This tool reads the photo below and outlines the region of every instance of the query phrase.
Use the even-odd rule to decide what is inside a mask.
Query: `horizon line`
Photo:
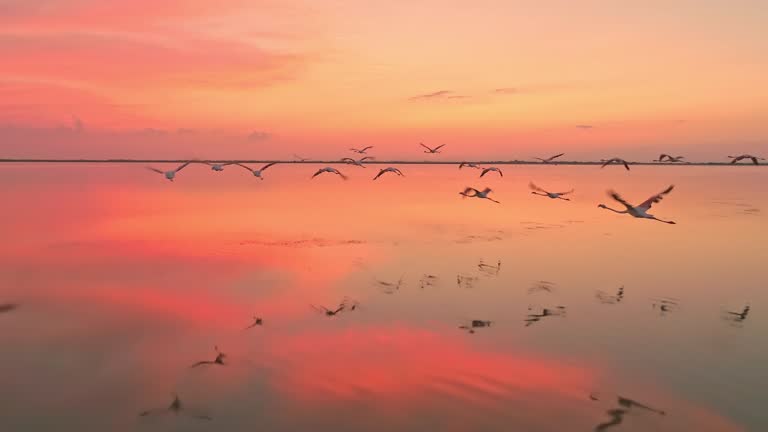
[[[144,159],[122,158],[94,159],[55,159],[33,158],[0,158],[0,163],[124,163],[128,164],[137,163],[184,163],[188,162],[206,164],[204,163],[223,164],[227,163],[258,164],[276,163],[281,164],[337,164],[352,165],[340,160],[313,160],[245,159]],[[386,160],[370,160],[363,163],[367,165],[457,165],[464,163],[472,163],[480,165],[589,165],[602,165],[603,161],[561,161],[544,163],[539,161],[513,160],[477,161],[466,160],[442,161]],[[768,164],[737,163],[725,162],[692,162],[680,163],[658,162],[635,162],[627,161],[628,165],[649,166],[768,166]]]

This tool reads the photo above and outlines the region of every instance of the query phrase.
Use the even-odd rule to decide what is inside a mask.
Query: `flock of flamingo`
[[[652,206],[660,201],[673,190],[675,185],[671,185],[664,190],[650,197],[638,205],[632,205],[613,190],[608,190],[608,196],[622,205],[625,209],[615,209],[600,203],[597,207],[620,214],[627,214],[636,218],[652,220],[675,225],[674,221],[660,219],[648,212]],[[280,162],[271,162],[256,169],[239,162],[214,163],[207,161],[188,161],[172,170],[163,170],[153,167],[146,168],[162,175],[169,181],[173,181],[181,170],[192,164],[202,164],[210,166],[212,171],[221,172],[227,166],[237,166],[249,171],[257,178],[264,180],[263,172]],[[340,159],[339,163],[366,168],[365,163],[376,158],[367,154],[375,146],[367,146],[362,148],[349,148],[350,151],[363,156],[358,159],[347,157]],[[497,203],[501,203],[489,196],[493,190],[487,187],[481,190],[473,187],[467,187],[459,193],[464,199],[468,197],[488,200]],[[532,194],[555,199],[570,201],[566,196],[574,191],[561,192],[550,192],[530,182],[529,186],[532,190]],[[496,166],[482,167],[475,163],[469,162],[463,162],[459,164],[459,169],[470,168],[481,170],[480,179],[490,173],[496,173],[503,178],[503,171]],[[667,154],[662,154],[652,162],[675,164],[686,164],[684,156],[674,156]],[[743,154],[736,156],[729,156],[732,165],[744,160],[749,160],[757,166],[764,158],[748,154]],[[318,169],[311,177],[312,179],[325,173],[334,174],[347,181],[347,176],[335,167],[328,166]],[[601,168],[614,164],[623,166],[626,170],[630,171],[630,163],[621,158],[614,157],[609,159],[601,159]],[[374,181],[388,173],[401,177],[405,176],[399,168],[390,166],[382,169],[373,177]],[[533,158],[544,164],[556,164],[558,159],[566,153],[561,153],[545,158]],[[445,144],[432,148],[420,142],[424,154],[439,154]],[[303,158],[299,158],[303,163],[307,160]]]

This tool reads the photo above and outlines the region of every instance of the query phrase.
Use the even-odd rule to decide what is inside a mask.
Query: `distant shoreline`
[[[559,165],[576,166],[581,165],[592,166],[604,164],[598,161],[562,161],[547,163],[535,161],[508,160],[504,161],[474,161],[468,160],[446,161],[435,161],[371,160],[363,163],[367,165],[458,165],[462,163],[473,163],[481,165]],[[145,164],[180,163],[190,162],[190,159],[30,159],[5,158],[0,159],[0,163],[70,163],[74,164],[87,163],[103,163],[126,164],[140,163]],[[225,163],[264,164],[276,162],[282,164],[324,164],[328,165],[337,164],[346,164],[338,160],[307,160],[303,161],[291,160],[267,160],[237,159],[215,160],[205,160],[203,161],[216,164]],[[709,162],[677,163],[643,162],[626,162],[630,165],[639,166],[756,166],[768,166],[768,164],[755,165],[751,163]],[[202,163],[202,160],[193,160],[191,162]]]

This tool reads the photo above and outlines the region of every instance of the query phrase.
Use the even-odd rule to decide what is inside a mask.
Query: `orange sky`
[[[228,0],[117,1],[77,0],[1,0],[0,11],[0,149],[4,156],[288,157],[295,151],[314,157],[336,156],[352,144],[378,144],[381,157],[422,156],[412,148],[419,141],[450,144],[455,157],[476,156],[528,158],[531,151],[563,149],[578,159],[620,149],[624,155],[646,155],[669,147],[703,158],[721,157],[730,151],[764,151],[768,126],[768,92],[764,83],[768,70],[768,10],[760,0],[648,1],[629,6],[625,2],[552,0],[524,1],[479,0],[472,2],[425,0],[420,2]]]

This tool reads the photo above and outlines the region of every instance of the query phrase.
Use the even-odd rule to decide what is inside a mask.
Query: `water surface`
[[[761,167],[634,167],[630,173],[614,167],[509,166],[504,177],[477,178],[478,171],[441,166],[407,166],[404,178],[385,176],[372,183],[377,168],[344,167],[351,180],[325,175],[309,180],[316,166],[278,166],[266,171],[264,182],[232,167],[218,174],[201,165],[188,168],[172,183],[137,166],[26,164],[0,167],[0,235],[0,304],[17,305],[0,313],[0,415],[3,430],[20,431],[203,431],[208,430],[369,431],[576,431],[605,430],[628,431],[759,431],[768,428],[763,401],[768,360],[765,269],[768,198],[768,171]],[[651,211],[674,226],[597,209],[598,202],[620,207],[604,194],[613,187],[632,203],[639,203],[673,183],[676,189]],[[187,406],[213,417],[209,422],[180,416],[137,416],[141,411],[169,405],[175,392]],[[576,189],[569,202],[530,195],[530,181],[553,191]],[[466,186],[491,187],[499,204],[457,195]],[[327,318],[309,305],[335,307],[346,298],[360,306]],[[189,368],[194,362],[215,358],[214,345],[227,354],[227,364]],[[666,413],[620,405],[617,394]],[[492,321],[490,327],[462,330],[474,320]],[[254,315],[263,318],[263,325],[246,330]],[[740,312],[751,306],[745,320],[727,311]]]

